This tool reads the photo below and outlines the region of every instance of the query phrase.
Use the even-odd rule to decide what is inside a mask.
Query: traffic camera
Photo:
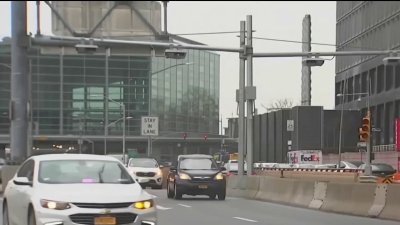
[[[184,59],[186,56],[186,51],[178,49],[166,49],[165,52],[165,56],[166,58],[179,59]]]
[[[314,57],[316,58],[307,58],[303,60],[302,60],[304,65],[305,64],[307,66],[313,67],[314,66],[322,66],[324,63],[325,59]]]
[[[92,54],[96,52],[98,48],[98,46],[97,45],[87,44],[78,44],[74,46],[76,47],[75,48],[78,53],[85,54]]]

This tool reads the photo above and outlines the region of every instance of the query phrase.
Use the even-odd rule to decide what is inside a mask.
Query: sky
[[[192,2],[178,1],[170,1],[168,5],[168,32],[173,34],[230,31],[239,31],[240,21],[245,21],[247,15],[252,15],[253,23],[253,37],[270,38],[297,41],[301,41],[302,33],[302,20],[306,14],[311,14],[311,36],[312,42],[320,43],[335,44],[336,30],[336,2],[332,1],[317,2],[313,1],[303,2],[240,1],[224,2],[212,1],[206,2],[196,1]],[[293,100],[294,105],[299,105],[301,100],[301,58],[255,58],[253,65],[253,82],[257,89],[257,97],[255,104],[259,114],[266,113],[266,108],[278,100],[287,98]],[[227,126],[226,118],[237,117],[237,106],[235,94],[239,82],[239,57],[237,53],[220,52],[220,94],[220,113],[223,119],[223,127]],[[312,106],[322,106],[326,109],[334,109],[334,93],[335,59],[328,61],[321,67],[312,67]],[[236,34],[219,34],[217,35],[193,35],[184,37],[212,46],[239,48],[239,39]],[[253,39],[254,52],[301,52],[302,48],[300,43],[294,43],[259,40]],[[10,2],[0,2],[0,14],[2,18],[0,29],[0,38],[11,35]],[[49,8],[43,3],[41,7],[42,14],[41,25],[42,34],[51,35],[51,13]],[[35,1],[29,1],[28,6],[28,31],[32,33],[36,32],[36,18]],[[335,47],[316,45],[312,45],[312,51],[335,51]]]

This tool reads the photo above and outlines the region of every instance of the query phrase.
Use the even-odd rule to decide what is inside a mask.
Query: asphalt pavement
[[[224,201],[214,200],[210,200],[205,196],[200,196],[196,197],[184,195],[182,200],[167,199],[166,190],[146,190],[151,194],[156,196],[156,201],[158,212],[159,225],[201,225],[205,224],[232,225],[253,225],[257,224],[272,225],[378,225],[399,225],[399,222],[371,218],[346,215],[324,212],[297,207],[282,205],[260,201],[229,197]]]
[[[166,195],[166,190],[148,190],[149,193],[155,196],[157,206],[159,225],[202,225],[206,224],[215,225],[254,225],[258,224],[271,225],[378,225],[399,225],[400,222],[377,219],[330,213],[307,209],[259,201],[229,197],[224,201],[214,200],[210,200],[205,196],[186,196],[181,200],[168,199]],[[0,221],[2,221],[2,216],[0,212]],[[0,203],[2,206],[2,197]]]

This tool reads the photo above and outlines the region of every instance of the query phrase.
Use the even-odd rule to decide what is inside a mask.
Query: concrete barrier
[[[227,182],[227,194],[232,196],[248,198],[254,198],[259,189],[259,184],[260,180],[259,177],[255,176],[248,177],[246,176],[229,176]]]
[[[379,215],[380,218],[398,220],[400,220],[400,188],[399,184],[388,184],[388,188],[387,189],[385,206],[382,211]]]
[[[376,187],[375,191],[375,195],[373,204],[369,210],[368,213],[368,215],[372,217],[376,217],[379,216],[385,206],[386,202],[386,197],[388,185],[386,184],[378,184]]]
[[[271,177],[266,177],[264,176],[259,178],[260,180],[260,188],[255,197],[255,199],[277,202],[281,203],[290,204],[301,206],[308,206],[313,197],[314,189],[314,182],[297,180],[283,179]]]
[[[368,213],[373,204],[374,200],[374,196],[376,184],[362,184],[356,183],[352,184],[342,183],[328,183],[326,197],[320,209],[324,211],[328,211],[364,216],[368,216]]]
[[[316,181],[314,185],[314,193],[313,198],[308,206],[309,208],[316,209],[320,209],[324,201],[326,196],[327,186],[327,182],[320,182]]]

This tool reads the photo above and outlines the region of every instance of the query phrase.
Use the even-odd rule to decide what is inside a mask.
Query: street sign
[[[141,135],[144,136],[158,136],[158,117],[142,117],[141,120]]]
[[[366,142],[358,142],[357,145],[357,147],[360,147],[358,148],[363,147],[367,147]]]
[[[294,120],[287,120],[287,131],[294,131]]]

